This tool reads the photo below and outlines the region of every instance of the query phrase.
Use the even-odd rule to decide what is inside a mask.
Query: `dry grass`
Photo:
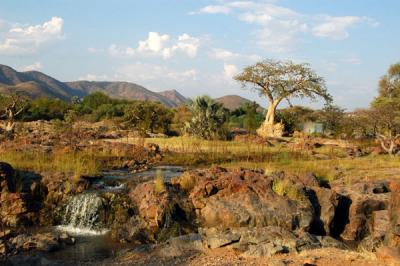
[[[48,172],[50,171],[68,173],[76,176],[85,175],[96,175],[100,173],[101,169],[101,163],[93,155],[81,152],[54,153],[36,152],[27,151],[23,152],[17,151],[8,151],[0,154],[0,160],[11,164],[14,168],[24,170],[32,170],[38,172]]]
[[[306,201],[306,197],[290,180],[286,179],[275,179],[273,182],[272,189],[275,193],[281,196],[287,197],[290,199],[297,201],[304,202]]]
[[[340,178],[344,178],[347,182],[351,183],[351,180],[367,179],[385,179],[400,178],[400,158],[385,156],[368,156],[364,157],[351,159],[352,158],[345,158],[322,160],[281,160],[269,162],[247,163],[249,162],[233,163],[224,164],[223,167],[235,167],[239,166],[252,169],[266,169],[267,172],[282,170],[293,174],[300,175],[311,172],[317,175],[317,177],[323,180],[331,181]]]
[[[154,189],[157,194],[162,192],[165,191],[165,185],[164,176],[161,170],[157,170],[156,172],[155,179],[155,185]]]

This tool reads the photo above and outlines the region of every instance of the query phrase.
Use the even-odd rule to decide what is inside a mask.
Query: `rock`
[[[269,138],[274,137],[279,138],[283,136],[284,129],[284,125],[281,123],[277,123],[273,125],[269,124],[264,122],[257,130],[257,134],[262,137],[265,138]]]
[[[202,241],[201,236],[198,234],[192,233],[190,234],[184,235],[177,237],[169,239],[162,247],[162,248],[159,252],[159,254],[165,257],[176,257],[181,256],[188,253],[189,252],[194,251],[201,252],[205,251]]]
[[[264,244],[254,245],[250,245],[248,250],[240,255],[243,257],[248,258],[255,258],[270,257],[273,255],[281,253],[286,253],[288,252],[286,248],[280,245],[276,245],[273,243],[262,243]]]
[[[339,249],[348,250],[349,248],[347,245],[340,241],[332,237],[328,236],[319,236],[316,238],[320,241],[322,248],[335,248]]]
[[[391,182],[390,185],[391,195],[389,211],[389,220],[390,222],[385,241],[385,244],[390,247],[397,251],[400,258],[400,182],[398,181],[396,182]]]
[[[190,233],[195,231],[194,223],[195,219],[194,209],[192,204],[182,190],[168,184],[165,184],[165,188],[163,192],[159,193],[156,190],[156,186],[154,181],[151,181],[139,184],[129,192],[129,196],[135,206],[140,217],[144,223],[144,228],[150,240],[165,241],[171,237],[175,237],[186,233]]]
[[[213,249],[223,247],[231,244],[239,242],[240,238],[241,238],[241,234],[237,232],[233,232],[229,230],[228,231],[222,232],[218,232],[210,233],[209,231],[205,234],[207,234],[206,240],[207,238],[207,247]]]
[[[336,211],[339,201],[339,197],[336,192],[335,192],[330,189],[317,187],[313,187],[309,192],[309,197],[314,208],[315,212],[315,218],[313,221],[310,232],[320,235],[330,235],[332,230],[335,215]]]
[[[229,170],[212,168],[212,169],[201,171],[192,171],[190,174],[196,176],[197,183],[191,191],[189,197],[192,202],[200,221],[202,227],[217,227],[221,230],[238,227],[261,227],[278,225],[289,230],[293,230],[301,228],[307,231],[310,226],[313,216],[314,211],[309,201],[307,201],[301,185],[293,185],[299,195],[299,200],[281,196],[274,192],[272,188],[275,178],[280,178],[282,177],[266,176],[261,172],[239,169]]]
[[[16,185],[15,172],[11,165],[7,163],[1,162],[0,163],[0,192],[4,193],[5,192],[13,193],[16,192]]]
[[[340,197],[338,205],[338,209],[335,215],[332,235],[335,237],[341,236],[344,240],[355,241],[359,241],[371,234],[371,226],[373,214],[376,211],[384,210],[388,208],[390,196],[390,193],[374,193],[382,187],[382,182],[368,182],[362,183],[357,183],[350,186],[346,185],[338,185],[340,186],[333,185],[332,188]]]
[[[380,247],[376,252],[376,256],[378,260],[386,265],[391,265],[396,266],[394,265],[399,265],[400,261],[400,256],[398,250],[395,249],[395,248],[384,246],[385,247]]]

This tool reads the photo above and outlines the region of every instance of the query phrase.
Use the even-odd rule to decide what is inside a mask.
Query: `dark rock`
[[[16,181],[15,172],[11,165],[7,163],[1,162],[0,163],[0,192],[4,193],[5,192],[13,193],[16,192]]]

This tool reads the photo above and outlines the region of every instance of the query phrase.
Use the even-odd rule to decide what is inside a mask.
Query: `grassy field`
[[[321,179],[331,181],[342,177],[345,182],[350,182],[354,179],[386,179],[400,177],[400,157],[378,156],[369,156],[358,158],[349,158],[344,149],[331,146],[323,146],[314,150],[317,154],[322,154],[324,159],[317,159],[307,151],[291,148],[281,144],[277,144],[270,147],[266,145],[233,141],[209,141],[183,137],[175,137],[173,138],[129,139],[110,140],[110,141],[134,143],[140,145],[147,143],[154,143],[160,146],[164,154],[163,161],[159,164],[170,165],[180,165],[192,168],[219,165],[230,168],[241,167],[252,169],[263,169],[267,172],[279,171],[283,170],[295,174],[314,173]],[[8,162],[18,169],[32,170],[39,172],[54,171],[77,175],[98,175],[103,168],[110,167],[118,161],[118,154],[111,160],[110,154],[96,154],[89,152],[68,152],[56,151],[52,153],[10,150],[10,151],[0,153],[0,161]]]
[[[367,156],[359,158],[352,158],[348,157],[344,149],[332,146],[323,146],[313,150],[318,153],[324,155],[325,159],[317,159],[304,150],[297,150],[288,148],[283,145],[277,145],[270,147],[260,144],[246,143],[231,141],[208,141],[185,137],[176,137],[174,138],[153,138],[145,139],[144,142],[158,144],[165,153],[164,161],[161,163],[199,167],[206,167],[214,165],[219,165],[230,168],[235,167],[241,167],[253,169],[263,169],[267,172],[278,171],[283,170],[295,174],[302,174],[312,172],[322,179],[330,181],[334,180],[338,178],[342,178],[347,182],[351,182],[352,179],[384,179],[400,177],[400,158],[383,155],[377,156]],[[133,139],[129,140],[124,139],[119,141],[135,143],[137,140]]]
[[[0,161],[10,163],[15,169],[30,170],[37,172],[61,172],[77,176],[82,175],[98,175],[101,171],[101,161],[96,157],[91,154],[80,152],[56,153],[35,152],[27,151],[22,152],[20,151],[8,151],[0,154]]]

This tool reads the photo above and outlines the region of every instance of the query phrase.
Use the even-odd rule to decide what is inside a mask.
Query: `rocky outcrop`
[[[217,227],[222,230],[235,227],[243,227],[247,226],[254,227],[277,226],[291,230],[308,230],[311,224],[314,215],[312,206],[308,200],[293,200],[279,195],[273,191],[273,184],[275,180],[273,176],[266,176],[261,172],[239,169],[231,171],[221,168],[214,168],[207,171],[195,171],[190,174],[198,176],[192,179],[199,181],[190,192],[189,198],[192,202],[202,226],[205,227]],[[305,192],[299,189],[298,192],[305,197]]]
[[[400,260],[400,182],[394,181],[390,183],[391,194],[390,205],[388,213],[389,218],[388,225],[386,232],[384,246],[377,250],[377,254],[378,258],[385,262],[389,265],[396,265]]]
[[[136,206],[139,217],[144,221],[147,235],[150,240],[164,241],[171,237],[195,231],[195,219],[193,210],[193,206],[189,200],[185,197],[184,192],[168,184],[158,184],[154,181],[149,181],[138,185],[129,192],[129,195],[134,205]]]
[[[382,218],[378,219],[378,215],[385,215],[385,213],[375,213],[377,212],[388,209],[390,197],[388,186],[385,182],[369,182],[367,183],[357,183],[350,186],[346,185],[333,186],[332,188],[336,193],[340,195],[340,198],[334,222],[336,224],[333,236],[352,241],[359,241],[372,234],[378,223]]]
[[[44,233],[32,234],[24,233],[20,234],[9,230],[7,231],[0,232],[0,258],[3,256],[14,255],[21,252],[34,250],[41,251],[50,252],[58,250],[63,247],[67,245],[75,245],[75,239],[67,234],[65,233]]]

